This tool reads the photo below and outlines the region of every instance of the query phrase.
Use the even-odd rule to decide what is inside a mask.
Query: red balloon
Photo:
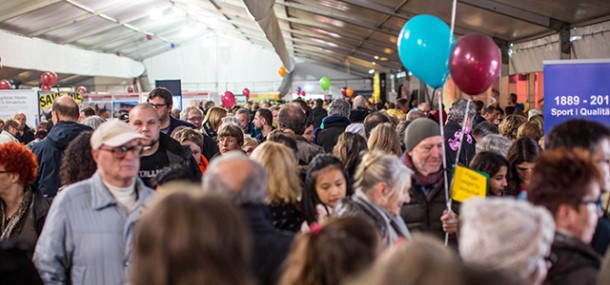
[[[301,90],[301,94],[304,98],[306,96],[306,92],[303,90],[302,92]]]
[[[42,72],[40,79],[42,84],[45,85],[52,85],[52,77],[48,72],[44,72],[43,74]]]
[[[477,95],[482,93],[489,89],[498,77],[501,65],[501,59],[498,47],[490,37],[477,33],[470,33],[460,39],[456,44],[450,56],[449,63],[449,67],[451,75],[456,85],[465,93],[471,95]]]
[[[230,109],[231,108],[235,105],[235,97],[233,93],[229,91],[225,91],[221,99],[223,106]]]
[[[11,89],[11,85],[9,81],[5,79],[4,80],[0,80],[0,90],[6,90]]]
[[[42,84],[41,86],[41,90],[44,91],[51,91],[51,86],[46,84]]]
[[[244,96],[249,97],[250,93],[250,90],[248,88],[244,88],[242,92]]]
[[[344,87],[342,88],[341,89],[341,94],[345,97],[347,97],[347,92],[346,94],[347,88],[348,87]]]
[[[127,89],[128,94],[129,93],[133,93],[134,92],[134,88],[131,86],[130,85]]]
[[[58,77],[56,73],[51,71],[50,72],[46,72],[50,75],[51,79],[51,83],[48,85],[54,85],[57,81]]]
[[[76,91],[79,93],[84,94],[82,93],[87,93],[87,89],[83,86],[79,86]]]

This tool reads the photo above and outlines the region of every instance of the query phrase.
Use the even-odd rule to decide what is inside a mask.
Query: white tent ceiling
[[[423,13],[432,14],[449,23],[451,15],[451,0],[244,0],[28,0],[0,1],[0,29],[23,36],[44,39],[60,45],[71,45],[88,50],[113,54],[140,61],[198,39],[212,30],[260,45],[274,48],[280,56],[306,58],[342,70],[349,66],[353,74],[363,76],[372,68],[385,71],[402,69],[396,50],[397,35],[406,21],[415,15]],[[610,17],[610,0],[457,0],[456,35],[477,31],[493,37],[500,43],[514,43],[555,33],[562,28],[573,28],[581,25],[607,21]],[[40,73],[6,68],[0,76],[4,78],[11,78],[35,85]],[[265,12],[264,5],[270,5],[274,14],[270,21],[262,24],[254,19],[255,14]],[[69,84],[84,79],[66,74],[62,83]],[[278,25],[280,29],[275,34],[260,26]],[[150,17],[152,11],[158,11],[157,17]],[[287,54],[282,56],[282,47]],[[283,59],[284,65],[291,65]]]

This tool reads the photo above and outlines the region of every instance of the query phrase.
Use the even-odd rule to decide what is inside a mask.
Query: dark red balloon
[[[134,88],[131,86],[130,85],[127,89],[128,94],[129,93],[133,93],[134,92]]]
[[[460,39],[456,44],[450,56],[449,65],[451,76],[456,85],[465,93],[471,95],[477,95],[482,93],[489,89],[498,77],[501,65],[501,58],[499,49],[493,40],[489,37],[485,35],[477,33],[470,33]]]
[[[4,80],[0,80],[0,90],[4,90],[11,89],[11,85],[9,81],[5,79]]]
[[[41,86],[41,90],[44,91],[51,91],[51,86],[46,84],[42,84]]]
[[[52,77],[48,72],[44,72],[43,74],[42,72],[40,79],[42,84],[45,85],[52,85]]]

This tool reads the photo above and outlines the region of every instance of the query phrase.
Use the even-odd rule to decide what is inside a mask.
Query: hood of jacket
[[[48,135],[45,139],[60,149],[65,149],[70,142],[79,134],[84,131],[92,131],[92,129],[88,126],[80,124],[75,122],[67,121],[60,121],[55,125],[54,125]]]

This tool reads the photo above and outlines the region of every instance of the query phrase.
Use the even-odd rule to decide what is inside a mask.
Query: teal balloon
[[[436,17],[431,15],[422,14],[411,18],[403,27],[400,33],[397,43],[399,56],[403,64],[410,72],[428,85],[434,88],[438,88],[443,86],[449,74],[449,68],[448,64],[451,51],[456,42],[455,38],[451,33],[450,29],[443,21]]]
[[[329,88],[331,84],[330,78],[326,76],[323,76],[319,81],[320,87],[325,91],[327,91]]]

